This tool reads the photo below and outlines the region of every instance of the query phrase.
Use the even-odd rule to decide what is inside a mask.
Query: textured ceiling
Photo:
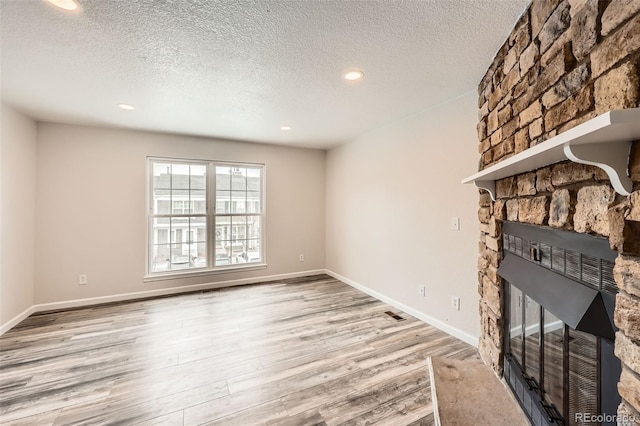
[[[336,1],[80,0],[81,11],[68,14],[41,0],[1,0],[1,71],[3,100],[36,119],[55,122],[103,125],[321,148],[329,147],[476,89],[478,81],[530,0]],[[363,69],[365,80],[352,84],[342,79],[343,71],[353,68]],[[129,112],[116,108],[120,102],[135,105],[137,110]],[[294,128],[287,133],[279,130],[283,124]]]

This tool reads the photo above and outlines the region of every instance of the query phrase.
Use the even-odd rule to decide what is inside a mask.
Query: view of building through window
[[[200,268],[212,268],[263,262],[261,228],[263,221],[262,201],[263,191],[263,166],[206,162],[191,162],[164,160],[151,160],[150,199],[150,262],[149,269],[151,273]],[[213,179],[207,179],[213,171]]]
[[[215,224],[216,228],[215,237],[215,266],[221,266],[239,263],[256,262],[261,260],[261,202],[262,172],[261,168],[231,167],[216,166],[216,201]]]

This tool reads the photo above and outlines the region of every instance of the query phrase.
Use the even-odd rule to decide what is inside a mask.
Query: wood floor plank
[[[421,391],[429,386],[429,377],[427,369],[418,367],[418,368],[379,383],[377,386],[360,388],[355,392],[346,395],[340,399],[332,401],[321,407],[320,412],[324,418],[331,419],[328,424],[340,424],[374,410],[390,401],[400,398],[406,395]]]
[[[302,425],[317,426],[326,426],[326,423],[323,418],[320,414],[317,409],[291,416],[291,415],[285,418],[266,422],[266,425],[271,426],[298,426]]]
[[[1,424],[9,426],[32,426],[36,425],[41,426],[46,426],[53,425],[56,419],[61,411],[61,408],[56,410],[52,410],[37,414],[31,416],[23,417],[9,421],[4,419],[0,416]]]
[[[205,426],[244,426],[254,424],[266,424],[286,419],[288,415],[282,403],[278,399],[270,402],[249,408],[219,419],[202,423]]]
[[[417,391],[400,397],[380,405],[370,411],[341,424],[347,426],[355,426],[381,424],[388,426],[404,426],[414,422],[424,417],[433,410],[427,391]]]
[[[159,398],[149,399],[144,390],[139,390],[136,397],[111,397],[85,404],[80,404],[63,409],[56,420],[55,425],[76,425],[121,424],[132,424],[147,421],[170,414],[176,411],[182,411],[183,407],[216,400],[229,394],[225,381],[208,384],[204,386],[191,388],[181,392],[168,394]]]
[[[105,425],[109,424],[170,425],[327,425],[348,424],[433,425],[433,411],[425,361],[427,356],[446,356],[458,359],[477,357],[476,349],[325,274],[280,281],[32,315],[0,338],[0,425]],[[399,322],[384,313],[392,310],[405,319]]]
[[[165,415],[154,418],[153,419],[133,424],[135,426],[184,426],[183,409],[175,412]]]

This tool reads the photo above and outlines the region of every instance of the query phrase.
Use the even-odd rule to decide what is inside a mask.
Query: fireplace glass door
[[[507,284],[509,292],[509,333],[506,350],[508,359],[524,379],[525,386],[539,396],[548,424],[576,425],[583,424],[579,419],[597,415],[600,411],[600,394],[598,380],[600,372],[600,360],[599,339],[594,335],[574,330],[513,285]]]
[[[563,377],[564,365],[564,361],[563,357],[564,351],[564,340],[565,327],[564,323],[547,310],[543,310],[544,322],[543,353],[544,363],[543,367],[544,375],[542,383],[545,390],[545,395],[548,401],[556,406],[560,412],[564,412],[564,398],[563,391],[564,381]]]

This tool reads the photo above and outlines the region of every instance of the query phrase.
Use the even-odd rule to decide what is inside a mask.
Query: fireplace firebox
[[[533,425],[551,425],[612,424],[620,399],[616,386],[621,370],[620,360],[614,355],[614,339],[616,328],[613,321],[613,313],[617,288],[613,276],[613,266],[617,254],[610,249],[608,240],[583,234],[508,222],[503,227],[503,260],[498,271],[505,281],[504,377]]]

